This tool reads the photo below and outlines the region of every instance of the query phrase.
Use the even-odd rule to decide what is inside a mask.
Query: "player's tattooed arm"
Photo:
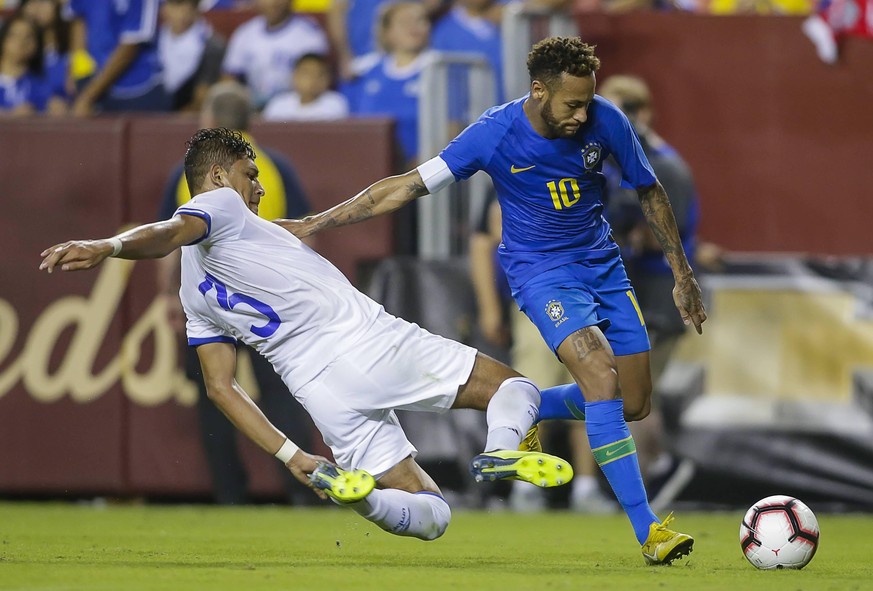
[[[702,332],[701,326],[706,318],[701,291],[684,250],[670,202],[666,192],[659,181],[655,184],[638,190],[638,196],[648,225],[659,243],[670,266],[676,283],[673,292],[674,301],[686,325],[693,324],[698,333]]]
[[[660,245],[677,281],[689,276],[694,276],[684,251],[676,222],[670,202],[666,192],[660,182],[656,182],[655,184],[638,190],[638,196],[648,225]]]
[[[403,175],[388,177],[375,183],[354,197],[327,210],[298,220],[276,220],[276,223],[300,238],[314,234],[324,229],[357,223],[376,216],[393,212],[409,202],[429,193],[417,170],[413,170]]]

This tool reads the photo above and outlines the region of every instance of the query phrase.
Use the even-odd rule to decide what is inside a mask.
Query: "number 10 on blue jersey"
[[[577,180],[574,178],[564,178],[557,181],[549,181],[547,184],[555,209],[560,210],[564,208],[569,208],[580,200],[581,194]]]

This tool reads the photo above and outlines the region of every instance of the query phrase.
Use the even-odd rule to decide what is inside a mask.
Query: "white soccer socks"
[[[518,377],[505,380],[500,386],[489,403],[486,412],[488,431],[485,447],[485,452],[500,450],[516,450],[519,444],[527,432],[536,420],[541,397],[539,390],[531,381],[525,378]]]
[[[433,540],[440,537],[445,531],[451,519],[451,511],[447,502],[440,496],[434,493],[425,491],[412,493],[396,489],[374,489],[366,498],[358,502],[347,505],[366,519],[374,523],[384,530],[395,535],[413,537],[423,540]]]

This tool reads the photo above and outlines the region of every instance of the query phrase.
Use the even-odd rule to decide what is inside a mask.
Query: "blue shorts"
[[[650,350],[650,345],[644,320],[622,261],[618,254],[611,254],[596,259],[579,261],[548,270],[532,278],[513,294],[520,308],[537,327],[547,344],[555,351],[568,336],[583,328],[596,325],[603,331],[616,355],[630,355]]]

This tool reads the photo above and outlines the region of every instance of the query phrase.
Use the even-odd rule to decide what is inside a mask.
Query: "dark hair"
[[[295,68],[299,65],[305,61],[314,61],[320,64],[325,67],[330,67],[330,64],[326,56],[316,53],[306,53],[298,58],[295,64]]]
[[[68,54],[70,43],[70,22],[64,18],[62,11],[63,0],[51,0],[54,7],[54,20],[51,26],[55,39],[56,47],[55,49],[58,55],[62,56]],[[22,0],[19,11],[23,11],[24,7],[32,0]],[[41,32],[45,35],[45,30]]]
[[[246,158],[254,160],[256,155],[251,145],[245,140],[240,132],[224,128],[209,128],[197,131],[186,143],[187,148],[184,161],[184,168],[188,186],[191,196],[195,195],[195,191],[202,183],[212,165],[217,164],[228,170],[238,160]]]
[[[538,80],[547,86],[551,90],[564,73],[577,77],[586,77],[597,71],[600,66],[600,61],[594,54],[595,46],[584,43],[579,37],[551,37],[537,43],[528,54],[527,65],[531,81]]]
[[[43,48],[42,35],[36,24],[19,12],[16,13],[0,26],[0,58],[2,58],[5,42],[11,28],[14,23],[20,21],[25,23],[30,27],[36,41],[36,49],[33,55],[28,62],[27,68],[30,73],[37,75],[41,75],[43,71]]]

